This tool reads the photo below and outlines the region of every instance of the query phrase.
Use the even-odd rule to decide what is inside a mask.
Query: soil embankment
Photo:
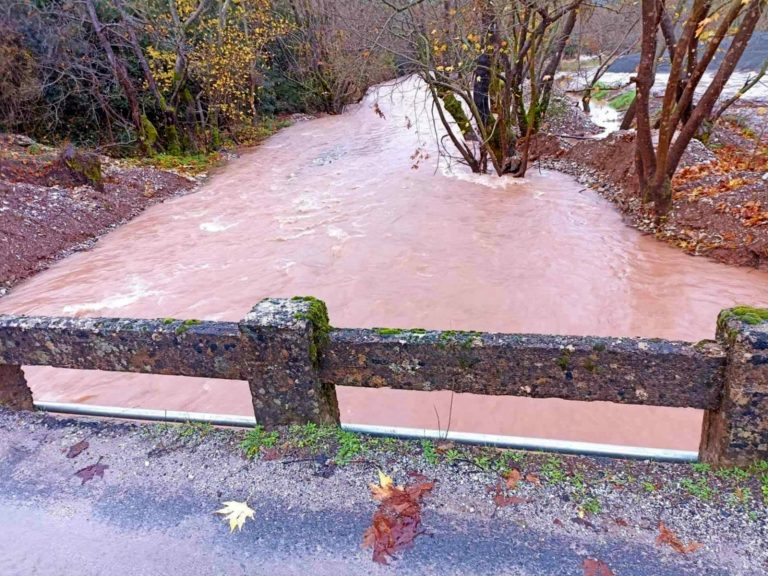
[[[0,295],[14,285],[70,253],[87,248],[102,234],[137,215],[150,205],[193,189],[197,183],[194,179],[177,173],[145,166],[133,166],[101,156],[102,186],[85,185],[61,164],[58,149],[42,146],[25,137],[0,134]]]
[[[643,203],[637,186],[634,162],[634,131],[616,132],[603,140],[575,140],[551,135],[541,135],[536,139],[534,155],[539,157],[544,165],[573,175],[585,184],[613,202],[626,217],[630,224],[692,254],[703,255],[728,264],[768,269],[768,143],[748,123],[733,119],[720,122],[707,146],[696,140],[692,141],[673,180],[673,208],[664,222],[656,223],[649,206]]]

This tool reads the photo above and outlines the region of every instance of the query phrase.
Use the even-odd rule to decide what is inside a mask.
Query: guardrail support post
[[[718,319],[717,337],[727,352],[723,398],[719,409],[707,411],[704,420],[700,450],[700,459],[717,466],[745,466],[762,459],[768,459],[768,309],[737,307],[722,311]]]
[[[32,394],[28,386],[21,366],[0,364],[0,406],[16,410],[34,410]]]
[[[239,323],[241,334],[252,343],[253,351],[246,364],[256,420],[260,424],[267,426],[313,422],[321,424],[339,424],[339,413],[335,387],[331,384],[320,383],[319,370],[324,351],[328,343],[329,326],[326,306],[322,301],[309,297],[298,297],[291,299],[264,299]]]

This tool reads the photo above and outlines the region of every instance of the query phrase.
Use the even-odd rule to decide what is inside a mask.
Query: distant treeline
[[[115,153],[182,153],[207,151],[219,147],[224,141],[247,142],[258,136],[260,118],[295,112],[340,112],[345,105],[359,99],[367,87],[396,74],[391,55],[372,55],[363,40],[383,17],[378,3],[350,0],[4,0],[0,9],[0,130],[22,132],[48,140],[67,140],[100,147]]]

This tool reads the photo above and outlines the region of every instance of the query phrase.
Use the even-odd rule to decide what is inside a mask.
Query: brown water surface
[[[415,82],[394,89],[383,88],[347,114],[298,123],[227,165],[196,193],[159,204],[99,241],[94,249],[74,255],[26,282],[0,301],[0,312],[84,316],[167,317],[238,320],[261,298],[311,294],[327,301],[333,325],[345,327],[393,326],[492,331],[660,337],[693,341],[713,337],[717,311],[734,303],[768,304],[768,274],[694,258],[627,227],[610,204],[566,175],[534,168],[525,180],[479,177],[436,164],[435,140],[428,127],[429,110]],[[342,417],[346,422],[446,429],[492,433],[686,449],[697,448],[701,418],[699,411],[461,395],[451,400],[450,393],[411,393],[383,390],[341,389]],[[247,385],[241,382],[30,368],[28,372],[36,398],[42,400],[252,415]],[[412,156],[418,148],[428,156],[414,169]],[[371,109],[377,98],[386,120]]]

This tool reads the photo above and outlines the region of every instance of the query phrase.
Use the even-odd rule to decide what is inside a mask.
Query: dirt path
[[[620,576],[757,575],[768,569],[768,510],[760,493],[759,474],[732,472],[723,477],[686,465],[581,458],[360,437],[320,429],[284,430],[272,449],[263,449],[255,460],[244,460],[238,447],[244,432],[191,426],[133,425],[56,418],[41,414],[0,412],[0,549],[0,571],[4,576],[184,573],[189,575],[250,574],[435,574],[585,575],[584,560],[599,559]],[[414,546],[399,553],[392,569],[375,564],[360,544],[376,507],[367,485],[376,480],[378,468],[407,484],[419,473],[437,480],[436,489],[423,501],[422,520],[426,534],[415,539]],[[248,501],[256,515],[239,533],[230,534],[226,524],[211,513],[225,500]],[[494,502],[497,487],[512,468],[521,471],[521,481],[506,494],[521,499],[500,508]],[[657,541],[661,521],[686,545],[699,542],[698,550],[685,554]],[[103,475],[84,483],[74,473],[97,462],[107,466]],[[78,455],[67,459],[65,451],[83,439],[90,445]]]

